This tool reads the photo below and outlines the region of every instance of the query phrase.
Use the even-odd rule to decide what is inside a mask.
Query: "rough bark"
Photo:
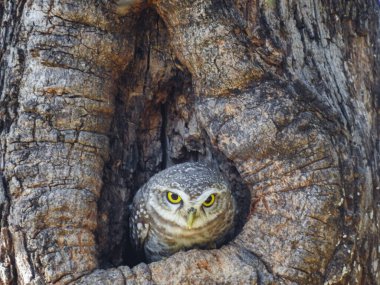
[[[67,283],[96,268],[98,264],[94,231],[97,227],[97,204],[100,194],[104,161],[108,158],[108,133],[114,111],[113,95],[117,89],[115,81],[129,58],[130,43],[114,16],[110,6],[88,2],[78,3],[70,1],[55,3],[51,1],[6,1],[2,27],[3,46],[1,73],[2,91],[1,95],[2,133],[1,139],[2,167],[5,178],[6,207],[2,208],[1,255],[3,284]]]
[[[344,1],[253,1],[177,0],[155,1],[130,9],[126,16],[116,16],[114,4],[107,1],[20,0],[0,2],[1,31],[0,114],[0,284],[380,284],[379,254],[380,184],[379,102],[380,94],[380,8],[376,0]],[[171,164],[189,160],[206,160],[220,167],[231,182],[240,208],[235,238],[221,248],[208,251],[194,250],[179,253],[163,261],[147,264],[136,258],[128,243],[127,206],[136,190],[155,173]]]

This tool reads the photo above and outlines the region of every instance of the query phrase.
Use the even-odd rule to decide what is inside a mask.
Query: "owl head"
[[[189,231],[193,230],[210,228],[212,226],[223,229],[219,225],[228,219],[230,221],[234,211],[234,202],[229,185],[220,173],[205,164],[199,163],[183,163],[172,167],[165,170],[152,177],[147,186],[152,190],[149,195],[147,205],[148,211],[158,214],[153,216],[165,220],[165,225],[169,224],[172,230],[178,229],[182,232],[185,229]]]

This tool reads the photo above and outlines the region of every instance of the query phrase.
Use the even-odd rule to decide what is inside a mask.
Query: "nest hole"
[[[175,58],[171,51],[166,27],[154,10],[143,10],[137,26],[139,29],[136,33],[135,56],[120,80],[120,89],[115,102],[116,107],[110,135],[110,159],[106,164],[103,178],[104,184],[98,207],[98,230],[97,235],[102,268],[124,265],[133,266],[144,261],[142,257],[137,255],[130,244],[128,220],[128,207],[138,189],[156,173],[175,164],[190,161],[201,161],[209,163],[221,171],[230,183],[240,211],[236,214],[236,224],[235,237],[242,228],[249,211],[251,198],[250,193],[233,164],[219,151],[211,143],[207,135],[198,124],[195,111],[197,102],[192,86],[191,74]]]

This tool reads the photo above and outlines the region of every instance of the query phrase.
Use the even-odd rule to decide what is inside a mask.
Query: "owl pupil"
[[[176,200],[180,197],[176,194],[172,194],[171,196],[173,200]]]
[[[212,199],[212,196],[209,196],[205,201],[205,203],[210,203]]]

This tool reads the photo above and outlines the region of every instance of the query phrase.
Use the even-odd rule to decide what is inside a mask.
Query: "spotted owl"
[[[130,232],[132,243],[136,249],[144,254],[148,262],[157,261],[176,252],[193,248],[214,248],[224,243],[233,230],[236,208],[235,201],[231,193],[229,186],[220,173],[205,164],[189,162],[173,166],[155,175],[143,186],[137,192],[131,205],[130,222]]]

